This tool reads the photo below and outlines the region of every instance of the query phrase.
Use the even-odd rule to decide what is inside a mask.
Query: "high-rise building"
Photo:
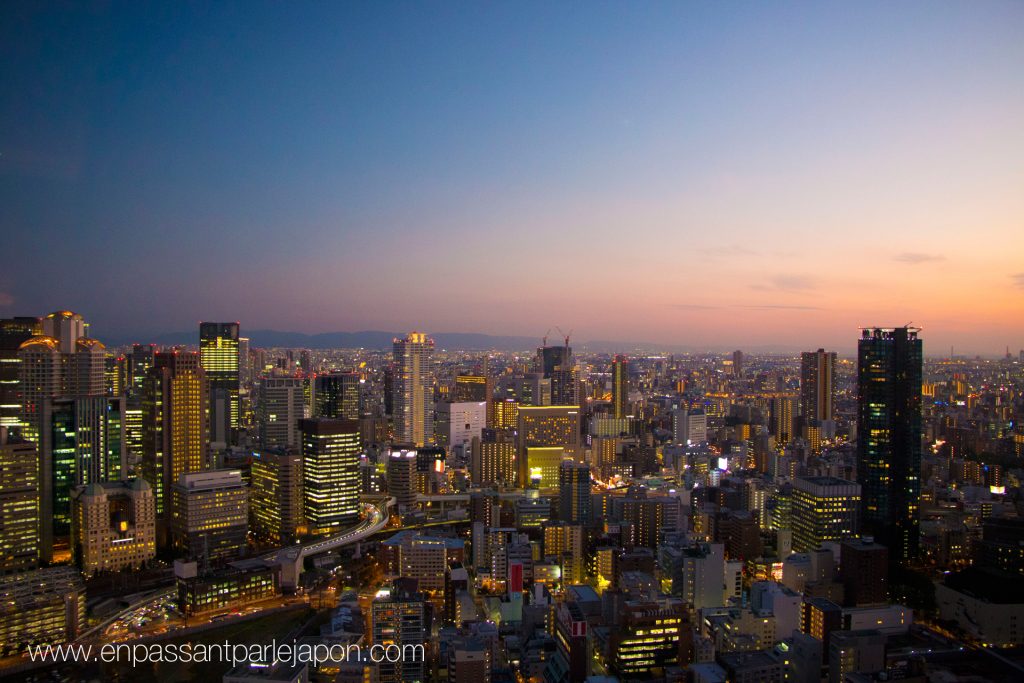
[[[560,466],[559,492],[560,496],[560,520],[576,524],[589,524],[590,520],[591,494],[591,474],[589,465],[568,461],[563,461]]]
[[[510,434],[500,433],[481,439],[472,440],[470,476],[474,485],[490,486],[501,484],[508,486],[514,485],[517,476],[516,465],[516,448],[514,440]]]
[[[226,447],[232,443],[232,429],[239,426],[239,390],[240,386],[239,363],[239,322],[201,322],[199,331],[201,365],[206,374],[209,387],[210,435],[211,442]]]
[[[543,374],[543,378],[550,380],[551,386],[551,405],[579,405],[578,373],[575,364],[572,350],[567,341],[565,346],[545,346],[537,349],[537,371]]]
[[[354,524],[359,517],[360,467],[360,444],[359,425],[357,421],[322,418],[304,419],[300,422],[304,507],[304,515],[311,530],[317,532]]]
[[[249,490],[243,481],[241,471],[233,469],[224,469],[182,474],[172,489],[172,509],[171,532],[174,547],[188,558],[207,561],[234,559],[244,551],[247,541],[249,512],[248,501]]]
[[[840,547],[840,579],[844,587],[843,595],[844,603],[848,607],[885,604],[888,599],[888,549],[867,538],[845,540]]]
[[[689,637],[689,623],[686,604],[679,600],[667,600],[658,602],[627,601],[619,615],[618,625],[612,629],[608,647],[610,671],[622,680],[631,680],[650,677],[657,671],[673,665],[685,665],[684,643]]]
[[[130,481],[96,482],[76,488],[72,494],[72,551],[76,562],[87,576],[97,572],[114,572],[141,566],[156,556],[156,521],[155,502],[151,486],[141,477]]]
[[[396,441],[421,446],[428,445],[434,442],[434,376],[433,357],[434,341],[422,333],[412,332],[403,339],[395,338],[393,350],[394,377],[393,392],[394,428]]]
[[[304,392],[305,386],[303,378],[291,377],[264,377],[259,380],[259,398],[257,416],[261,446],[265,449],[274,448],[298,447],[300,440],[299,421],[306,417]]]
[[[467,452],[472,440],[481,436],[487,421],[487,402],[441,402],[436,405],[435,438],[437,443],[452,452],[456,451]]]
[[[836,384],[835,366],[836,362],[836,353],[819,349],[813,352],[802,352],[801,357],[801,388],[800,401],[801,415],[806,422],[818,422],[835,420],[834,407]]]
[[[40,499],[37,450],[34,443],[10,436],[8,427],[0,425],[0,574],[30,570],[38,564],[40,553],[39,542],[40,520]]]
[[[16,574],[0,578],[0,654],[5,656],[19,653],[27,646],[39,645],[50,646],[70,641],[76,638],[85,625],[86,605],[85,583],[79,571],[72,567],[51,567]]]
[[[735,350],[732,354],[732,367],[733,375],[740,378],[743,374],[744,364],[744,353],[740,350]]]
[[[41,524],[40,537],[43,558],[48,561],[66,554],[71,533],[72,515],[71,497],[74,489],[91,483],[118,480],[124,471],[125,455],[124,427],[125,411],[123,398],[98,395],[69,398],[51,398],[44,401],[42,422],[48,435],[41,440],[45,447],[40,459]]]
[[[698,444],[707,441],[707,416],[703,411],[680,408],[672,411],[673,442],[681,445]]]
[[[337,419],[356,420],[360,419],[360,374],[353,372],[343,372],[317,375],[314,381],[313,404],[313,417],[320,417]]]
[[[520,403],[513,399],[493,400],[489,405],[488,427],[495,429],[515,429],[518,424],[518,414]]]
[[[520,406],[518,418],[518,440],[519,482],[521,486],[526,486],[530,480],[530,467],[528,463],[528,449],[558,447],[563,449],[565,456],[578,461],[582,456],[580,444],[580,406],[570,405],[537,407],[533,406]],[[553,480],[557,482],[558,473],[556,468]]]
[[[263,537],[283,543],[291,543],[298,535],[298,530],[304,526],[304,509],[302,470],[302,456],[297,452],[265,450],[253,453],[250,474],[251,488],[250,505],[253,521],[253,530]]]
[[[809,552],[817,549],[826,541],[841,541],[857,535],[861,488],[860,484],[831,477],[803,477],[792,480],[792,492],[793,549],[798,552]]]
[[[771,430],[778,446],[786,446],[792,438],[796,436],[794,429],[796,422],[796,415],[797,400],[795,396],[780,394],[770,398],[769,403],[771,426]]]
[[[862,489],[863,528],[889,549],[889,563],[904,563],[917,556],[919,548],[919,515],[922,424],[921,399],[923,351],[917,328],[864,328],[858,344],[858,450],[857,477]]]
[[[380,646],[382,651],[386,648],[406,654],[393,662],[385,661],[378,664],[378,676],[374,679],[380,683],[422,683],[426,680],[425,663],[425,648],[429,643],[431,628],[430,607],[425,595],[402,589],[380,592],[371,607],[371,638],[373,646]]]
[[[458,402],[490,402],[493,398],[494,391],[492,377],[481,375],[464,374],[456,376],[455,380],[453,401]]]
[[[395,498],[400,509],[405,510],[413,508],[416,504],[417,498],[417,453],[416,449],[400,448],[391,449],[386,466],[386,483],[388,493]]]
[[[41,334],[42,330],[41,320],[34,317],[15,317],[0,320],[0,427],[7,427],[12,433],[20,430],[22,422],[21,375],[21,358],[18,353],[21,345],[33,337]]]
[[[130,355],[129,371],[129,392],[134,396],[141,396],[143,392],[144,383],[149,370],[154,365],[156,349],[155,345],[149,344],[150,345],[135,344]]]
[[[613,417],[617,419],[622,419],[626,417],[628,412],[629,376],[629,364],[626,355],[616,355],[612,363],[612,397]]]
[[[142,473],[154,490],[158,522],[158,538],[162,539],[170,519],[170,489],[183,474],[201,471],[209,467],[209,391],[206,376],[200,365],[198,353],[173,351],[156,353],[144,385],[143,409],[143,446]]]

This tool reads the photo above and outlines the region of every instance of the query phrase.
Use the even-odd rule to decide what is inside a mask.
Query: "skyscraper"
[[[568,343],[568,337],[564,346],[545,346],[537,349],[537,358],[536,363],[538,372],[543,373],[543,378],[551,380],[551,405],[575,405],[579,404],[578,377],[572,350]],[[533,405],[542,405],[534,399]]]
[[[317,375],[314,381],[313,417],[320,417],[353,420],[358,420],[360,416],[360,374],[353,372],[343,372]]]
[[[7,427],[11,432],[20,431],[22,418],[21,381],[20,369],[21,359],[18,352],[22,344],[34,336],[41,335],[42,327],[40,320],[34,317],[15,317],[0,320],[0,426]]]
[[[0,574],[31,569],[38,565],[39,557],[40,495],[38,480],[38,457],[35,444],[10,436],[7,426],[0,426]]]
[[[174,351],[155,353],[154,366],[149,370],[144,386],[143,407],[143,446],[142,473],[154,490],[159,529],[166,530],[170,517],[170,490],[182,474],[204,470],[208,468],[209,422],[208,412],[209,398],[208,383],[197,353]]]
[[[312,531],[322,531],[355,523],[359,516],[360,464],[360,439],[358,422],[354,421],[319,418],[300,420],[302,466],[305,516]]]
[[[858,480],[862,488],[863,528],[888,548],[891,563],[902,564],[917,556],[919,547],[919,509],[922,423],[921,400],[923,351],[917,328],[863,328],[858,345]]]
[[[861,488],[857,483],[830,477],[801,477],[793,480],[792,516],[793,522],[793,549],[799,552],[808,552],[818,549],[825,541],[842,541],[856,536],[858,529],[858,518]]]
[[[628,404],[629,382],[629,365],[626,355],[616,355],[612,363],[612,398],[613,414],[614,418],[619,419],[626,417]]]
[[[580,408],[574,405],[568,406],[524,406],[520,408],[518,416],[518,452],[519,486],[527,486],[530,480],[529,449],[550,449],[556,447],[561,448],[565,456],[579,461],[580,453]],[[553,480],[557,482],[557,469]]]
[[[587,464],[576,463],[572,461],[563,461],[560,466],[560,519],[565,522],[577,524],[589,524],[590,520],[591,494],[590,468]]]
[[[264,377],[259,380],[259,399],[257,415],[261,447],[268,448],[298,447],[300,442],[299,421],[306,417],[305,412],[304,379],[292,377]]]
[[[801,414],[806,422],[834,421],[834,401],[836,386],[835,366],[836,362],[836,353],[819,349],[813,352],[802,352],[801,357]]]
[[[393,390],[394,429],[396,442],[421,446],[433,443],[434,411],[434,378],[433,357],[434,341],[422,333],[412,332],[404,339],[395,339],[393,351],[394,373]]]
[[[232,428],[237,428],[239,423],[239,322],[200,322],[200,360],[209,385],[210,441],[225,447],[232,442]]]

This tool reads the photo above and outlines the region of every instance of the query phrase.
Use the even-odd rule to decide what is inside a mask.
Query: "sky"
[[[199,320],[240,320],[244,328],[308,332],[379,330],[537,335],[557,325],[581,340],[618,340],[728,348],[767,346],[850,349],[860,326],[920,325],[927,352],[999,353],[1024,348],[1024,2],[699,3],[682,2],[76,3],[9,2],[0,4],[0,317],[72,309],[86,316],[96,337],[126,338],[192,329]]]

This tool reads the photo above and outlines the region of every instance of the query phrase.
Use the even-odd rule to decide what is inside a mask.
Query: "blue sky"
[[[246,327],[303,330],[413,329],[541,335],[551,325],[577,329],[577,337],[734,346],[738,344],[851,345],[856,325],[916,322],[934,344],[991,351],[1024,343],[1024,125],[1024,5],[1017,3],[320,3],[107,3],[91,5],[5,4],[0,12],[0,222],[8,264],[0,274],[0,316],[72,308],[86,315],[99,337],[188,329],[199,319],[239,319]]]

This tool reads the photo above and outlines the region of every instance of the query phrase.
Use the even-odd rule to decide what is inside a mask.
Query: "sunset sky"
[[[928,353],[1014,351],[1024,347],[1024,2],[836,3],[360,3],[98,4],[91,8],[5,3],[0,10],[0,316],[39,315],[66,307],[84,314],[98,338],[191,330],[199,319],[239,320],[245,328],[315,332],[377,329],[536,335],[558,325],[578,338],[738,348],[762,346],[850,349],[861,325],[920,325]]]

